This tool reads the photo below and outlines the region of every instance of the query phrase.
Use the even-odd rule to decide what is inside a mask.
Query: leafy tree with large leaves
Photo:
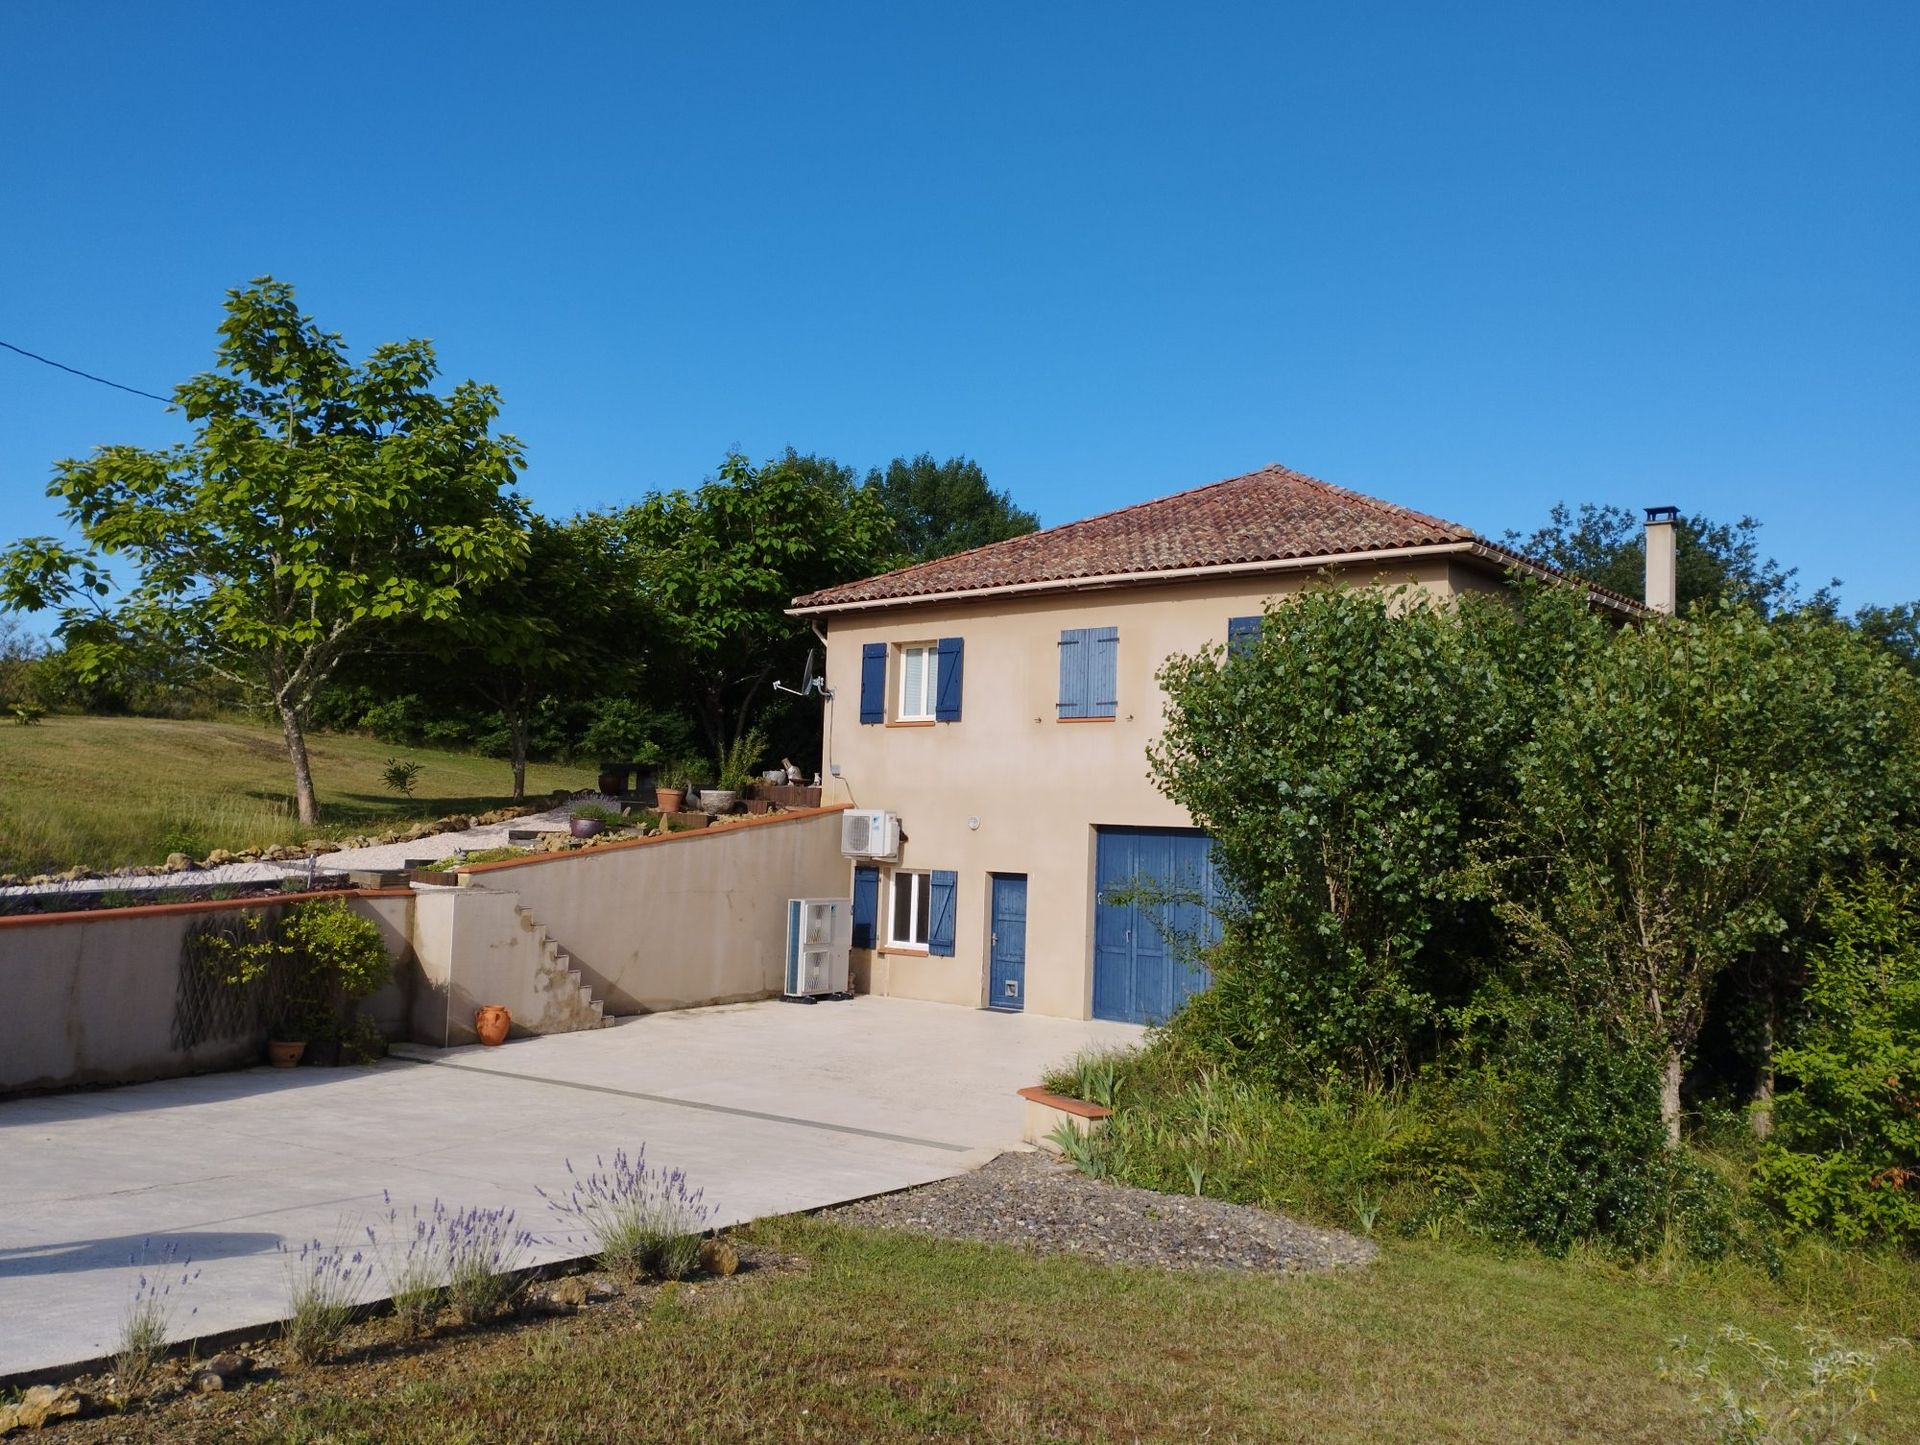
[[[475,592],[521,567],[527,552],[524,505],[510,490],[522,457],[517,439],[491,430],[501,404],[494,388],[469,381],[436,395],[437,362],[429,342],[413,340],[379,346],[356,366],[338,334],[321,331],[298,307],[292,286],[266,277],[228,295],[215,368],[176,387],[175,403],[196,430],[192,440],[163,451],[113,445],[59,464],[49,490],[87,544],[84,552],[47,537],[25,539],[0,556],[0,602],[15,610],[59,609],[58,634],[82,666],[105,669],[125,636],[159,637],[247,692],[282,722],[301,822],[318,817],[304,734],[315,696],[342,661],[371,643],[380,625],[400,617],[450,623]],[[136,575],[120,592],[108,567],[124,558]]]
[[[769,685],[784,669],[792,676],[809,643],[809,628],[784,612],[794,596],[871,574],[892,561],[893,522],[872,490],[860,486],[851,468],[791,450],[757,468],[740,453],[729,454],[713,478],[696,489],[662,492],[616,515],[631,562],[648,590],[665,656],[658,657],[665,693],[687,698],[702,734],[716,757],[748,733]]]
[[[631,569],[623,565],[618,524],[605,514],[587,514],[558,524],[536,516],[531,522],[527,565],[480,590],[449,628],[462,644],[453,662],[466,685],[505,719],[514,799],[523,799],[532,723],[541,698],[557,693],[583,695],[593,690],[609,691],[638,671],[651,631],[651,610]]]
[[[897,546],[909,561],[925,561],[1032,532],[1038,528],[1037,515],[1015,506],[1009,493],[993,489],[980,465],[961,455],[938,463],[930,453],[895,459],[883,470],[870,471],[866,484],[893,519]]]

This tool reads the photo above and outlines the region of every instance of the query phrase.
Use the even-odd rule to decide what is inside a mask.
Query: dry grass
[[[96,868],[160,862],[172,850],[200,857],[217,847],[234,849],[376,830],[413,819],[484,810],[507,802],[511,789],[511,771],[503,760],[394,745],[354,736],[320,735],[309,741],[323,825],[303,830],[293,819],[291,772],[278,731],[244,723],[53,715],[34,727],[0,726],[0,872],[33,872],[83,864]],[[527,773],[530,794],[591,783],[592,769],[532,765]],[[381,786],[380,771],[390,756],[422,764],[414,799],[396,797]]]
[[[1786,1345],[1800,1308],[1752,1275],[1664,1278],[1585,1263],[1496,1258],[1422,1244],[1389,1245],[1377,1266],[1316,1278],[1171,1275],[787,1219],[751,1231],[762,1246],[802,1255],[811,1267],[740,1288],[660,1291],[646,1307],[466,1337],[402,1364],[327,1372],[236,1398],[214,1418],[206,1400],[114,1423],[113,1439],[356,1441],[602,1440],[677,1441],[1163,1440],[1680,1441],[1705,1438],[1683,1392],[1654,1375],[1670,1336],[1736,1322]],[[1883,1373],[1882,1401],[1862,1424],[1878,1440],[1915,1438],[1919,1381],[1911,1358],[1893,1358]]]

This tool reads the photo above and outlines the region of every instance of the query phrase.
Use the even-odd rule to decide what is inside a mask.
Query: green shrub
[[[1507,788],[1504,759],[1531,719],[1532,702],[1506,659],[1518,634],[1510,610],[1489,599],[1467,599],[1446,608],[1409,589],[1391,592],[1313,589],[1268,610],[1257,641],[1171,658],[1160,675],[1169,697],[1167,727],[1148,752],[1155,782],[1210,833],[1227,895],[1223,945],[1211,958],[1215,989],[1176,1023],[1176,1033],[1217,1060],[1301,1085],[1333,1067],[1357,1078],[1404,1077],[1433,1052],[1444,1007],[1464,1001],[1472,961],[1484,956],[1489,909],[1464,900],[1464,868]]]
[[[1920,1243],[1920,887],[1906,875],[1875,866],[1849,889],[1828,891],[1822,911],[1827,940],[1809,953],[1805,991],[1805,1019],[1793,1044],[1776,1052],[1775,1130],[1756,1167],[1756,1188],[1794,1232],[1825,1232],[1847,1243],[1880,1238],[1910,1246]]]
[[[767,736],[761,729],[754,728],[723,750],[718,760],[717,778],[719,789],[743,793],[757,778],[757,767],[767,748]]]
[[[381,772],[383,786],[393,793],[412,798],[422,766],[416,761],[389,758]]]
[[[1612,1037],[1566,1008],[1548,1005],[1521,1022],[1511,1047],[1513,1128],[1504,1137],[1499,1157],[1500,1183],[1489,1203],[1489,1219],[1497,1235],[1533,1242],[1550,1253],[1563,1253],[1576,1241],[1592,1238],[1629,1249],[1647,1243],[1659,1222],[1667,1163],[1660,1104],[1659,1066],[1652,1051],[1631,1041]]]

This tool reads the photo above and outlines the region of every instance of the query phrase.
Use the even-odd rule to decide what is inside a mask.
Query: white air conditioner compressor
[[[842,813],[842,852],[846,857],[887,860],[898,858],[901,830],[899,816],[887,811],[854,809]]]
[[[852,900],[843,898],[789,899],[783,992],[788,999],[809,1002],[822,998],[851,998],[849,972],[852,913]]]

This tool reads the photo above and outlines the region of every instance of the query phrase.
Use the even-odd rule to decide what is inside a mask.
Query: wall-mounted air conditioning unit
[[[896,814],[880,810],[850,810],[842,814],[842,853],[850,858],[893,859],[898,856],[900,843],[900,821]]]
[[[849,997],[849,952],[851,937],[852,907],[850,899],[791,899],[789,903],[783,989],[787,998],[811,1002],[819,997]]]

